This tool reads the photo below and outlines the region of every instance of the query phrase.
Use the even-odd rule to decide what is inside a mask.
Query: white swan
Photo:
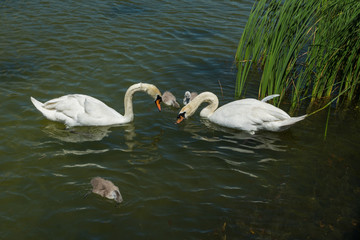
[[[111,181],[103,179],[104,178],[99,177],[95,177],[90,182],[92,186],[93,187],[92,192],[98,194],[103,197],[105,197],[109,199],[113,199],[117,202],[120,203],[124,200],[123,199],[118,187],[114,185]]]
[[[170,106],[177,108],[180,108],[180,106],[178,102],[176,101],[176,97],[170,92],[169,91],[165,91],[162,95],[162,101],[165,105]]]
[[[210,92],[202,92],[187,105],[182,108],[178,116],[177,123],[179,123],[184,119],[192,116],[200,105],[204,102],[206,102],[210,104],[200,111],[200,116],[207,118],[212,122],[225,127],[247,131],[253,134],[257,131],[262,130],[274,131],[275,132],[285,130],[293,124],[304,119],[306,115],[298,117],[291,117],[284,111],[272,105],[264,102],[278,96],[276,95],[272,95],[267,98],[265,98],[261,101],[254,99],[244,99],[231,102],[217,109],[219,101],[216,95]]]
[[[198,95],[198,93],[196,92],[191,92],[191,93],[188,91],[186,91],[184,95],[183,104],[186,105]]]
[[[159,111],[161,111],[160,101],[162,101],[160,92],[158,88],[152,84],[138,83],[129,87],[124,98],[125,115],[122,115],[99,100],[90,96],[79,94],[66,95],[61,97],[50,100],[44,103],[39,102],[35,98],[31,97],[31,100],[34,105],[47,119],[63,123],[69,127],[78,126],[107,126],[131,122],[134,118],[132,99],[134,93],[140,91],[144,91],[154,98]]]

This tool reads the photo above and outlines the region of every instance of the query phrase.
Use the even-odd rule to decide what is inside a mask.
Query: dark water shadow
[[[189,41],[199,41],[213,38],[218,32],[212,29],[209,29],[205,27],[201,28],[202,27],[183,27],[180,29],[175,29],[168,33],[170,33],[177,37],[176,38]]]
[[[147,9],[142,6],[140,6],[137,4],[125,2],[121,2],[119,3],[110,3],[108,4],[108,8],[103,14],[108,17],[113,18],[121,17],[126,16],[134,16],[141,15],[145,12],[148,12],[148,9]]]
[[[34,57],[29,56],[27,57],[6,59],[5,61],[0,61],[0,72],[1,80],[0,84],[3,83],[7,84],[11,82],[12,83],[26,82],[30,76],[31,76],[36,73],[39,69],[38,61],[39,60]]]

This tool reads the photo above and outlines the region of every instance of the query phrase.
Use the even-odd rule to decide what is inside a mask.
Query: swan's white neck
[[[209,105],[205,107],[205,108],[201,110],[200,115],[202,117],[209,118],[215,111],[218,107],[219,102],[217,96],[214,94],[210,92],[203,92],[196,97],[187,105],[184,107],[188,106],[190,111],[187,113],[189,117],[190,116],[198,109],[201,104],[205,102],[209,103]]]
[[[143,88],[144,83],[137,83],[139,84],[135,84],[129,87],[124,97],[124,116],[128,121],[132,121],[134,119],[133,106],[133,101],[132,101],[134,93],[140,91],[145,91]]]

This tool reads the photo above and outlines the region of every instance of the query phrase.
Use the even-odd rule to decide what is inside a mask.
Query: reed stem
[[[245,96],[249,72],[259,68],[262,72],[258,93],[260,99],[268,95],[277,93],[281,94],[281,98],[275,99],[279,105],[286,93],[290,97],[293,109],[302,103],[302,99],[311,99],[310,104],[320,99],[330,97],[337,100],[337,102],[359,100],[360,54],[360,1],[348,0],[259,0],[254,6],[239,43],[235,58],[238,70],[235,92],[235,97]]]

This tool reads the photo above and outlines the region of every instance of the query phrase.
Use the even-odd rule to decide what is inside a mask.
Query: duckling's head
[[[184,95],[183,104],[186,105],[190,102],[191,94],[189,91],[186,91]]]
[[[122,196],[118,188],[119,187],[116,187],[108,193],[105,197],[109,199],[114,199],[116,202],[121,203],[123,200]]]

